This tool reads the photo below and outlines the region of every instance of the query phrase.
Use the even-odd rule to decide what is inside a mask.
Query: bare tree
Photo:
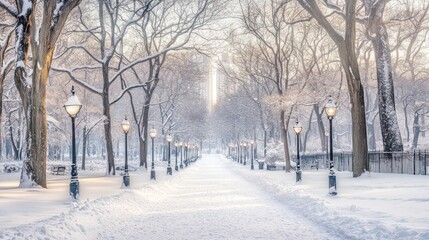
[[[39,7],[39,2],[35,1],[21,0],[16,1],[16,7],[2,0],[0,6],[16,19],[16,47],[15,82],[24,106],[27,123],[26,144],[27,150],[21,177],[21,186],[28,186],[39,185],[45,188],[47,187],[46,178],[46,161],[47,133],[46,110],[46,90],[48,77],[56,42],[66,21],[69,14],[80,2],[80,0],[59,1],[43,1]],[[30,69],[26,70],[30,46],[31,44],[31,57]],[[40,19],[37,10],[43,9],[40,13]]]
[[[292,53],[294,49],[294,44],[295,38],[293,26],[290,22],[293,22],[296,15],[296,9],[291,5],[291,1],[286,1],[278,2],[273,0],[258,2],[249,0],[247,1],[240,1],[241,11],[241,19],[248,33],[256,39],[256,44],[262,53],[263,59],[270,67],[260,74],[274,83],[278,97],[279,105],[279,121],[284,148],[286,167],[286,171],[290,171],[291,167],[289,159],[289,150],[287,138],[287,129],[293,107],[282,103],[282,96],[285,96],[290,86],[291,82],[297,74],[296,67],[292,58]]]
[[[131,94],[132,108],[133,116],[138,128],[140,145],[140,166],[145,166],[147,169],[147,149],[148,143],[147,139],[148,133],[149,113],[154,92],[161,78],[160,74],[170,52],[189,49],[196,49],[191,45],[193,39],[200,35],[202,30],[213,22],[219,17],[224,5],[223,1],[215,0],[181,1],[177,1],[162,2],[140,21],[138,36],[142,39],[141,47],[143,51],[138,53],[152,57],[146,63],[147,65],[145,79],[137,71],[133,71],[133,75],[137,82],[143,86],[144,98],[139,112]],[[171,20],[179,16],[180,21]]]
[[[327,32],[330,37],[337,46],[341,64],[345,73],[348,85],[348,89],[352,108],[351,111],[352,116],[353,136],[353,176],[358,178],[367,168],[368,157],[367,136],[367,132],[365,114],[365,110],[364,91],[361,82],[355,48],[356,24],[356,0],[352,0],[345,2],[345,11],[343,14],[345,17],[345,22],[344,26],[346,34],[342,35],[339,30],[338,32],[325,16],[322,12],[315,0],[297,0],[301,5]],[[330,3],[328,0],[324,2]]]
[[[72,80],[92,93],[99,95],[102,99],[104,122],[104,129],[108,168],[108,174],[115,174],[115,167],[111,129],[112,125],[111,118],[111,105],[120,99],[127,91],[136,87],[142,87],[142,85],[131,86],[126,89],[115,99],[111,101],[111,95],[112,89],[116,80],[120,79],[121,74],[136,65],[144,62],[149,59],[140,57],[125,65],[122,61],[123,56],[118,51],[123,44],[127,31],[153,9],[159,2],[154,0],[144,1],[129,1],[123,2],[98,0],[98,25],[93,26],[91,17],[85,18],[85,13],[80,8],[80,24],[75,31],[80,33],[82,27],[84,34],[84,39],[89,39],[92,44],[84,45],[85,41],[77,45],[68,46],[59,56],[65,55],[66,53],[73,52],[84,54],[91,59],[96,64],[88,66],[78,66],[72,69],[58,68],[52,68],[56,71],[67,74]],[[79,78],[79,74],[83,71],[93,71],[95,70],[101,71],[102,80],[101,89],[96,88],[88,83],[87,79],[83,79]],[[98,44],[98,50],[93,49],[94,44]],[[94,52],[99,51],[99,58]]]
[[[13,59],[7,59],[6,53],[10,50],[10,40],[12,33],[13,35],[13,30],[8,32],[3,40],[0,40],[0,123],[1,123],[3,112],[3,100],[4,82],[7,75],[12,69],[14,61]],[[2,155],[2,153],[1,148],[2,150],[1,143],[0,146],[0,159]],[[0,140],[2,137],[2,132],[0,128]]]
[[[391,49],[390,51],[388,32],[383,19],[384,15],[384,10],[388,1],[384,0],[377,1],[371,0],[364,0],[365,12],[367,16],[365,20],[366,28],[366,35],[373,45],[375,57],[378,87],[378,98],[379,114],[384,151],[388,152],[397,151],[403,151],[402,139],[398,123],[395,104],[394,88],[391,58]]]

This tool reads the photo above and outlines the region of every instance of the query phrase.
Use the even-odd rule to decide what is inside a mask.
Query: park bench
[[[64,175],[65,173],[65,171],[66,167],[64,166],[53,166],[52,169],[52,174],[59,175],[59,174]]]
[[[279,170],[284,170],[286,169],[284,164],[282,164],[275,162],[277,163],[269,163],[265,164],[267,165],[267,170],[272,170],[270,171]]]
[[[2,170],[6,173],[18,172],[20,169],[21,168],[16,165],[12,164],[10,165],[4,165],[4,170]]]

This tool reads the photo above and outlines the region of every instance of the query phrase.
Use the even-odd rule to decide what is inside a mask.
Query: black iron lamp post
[[[150,179],[156,180],[155,168],[154,163],[154,138],[155,138],[157,134],[157,130],[156,129],[152,127],[152,128],[149,132],[149,134],[152,140],[152,157],[151,170]]]
[[[168,162],[167,173],[168,175],[172,175],[171,160],[170,162],[171,158],[171,154],[170,147],[171,142],[173,139],[173,138],[169,133],[166,137],[166,139],[168,143]]]
[[[325,145],[326,157],[326,162],[328,162],[329,156],[329,152],[328,148],[329,144],[328,141],[329,143],[329,132],[327,131],[325,131],[325,143],[326,147]]]
[[[251,170],[254,170],[254,149],[253,151],[254,147],[254,141],[252,140],[250,141],[251,151]]]
[[[242,144],[237,142],[236,144],[237,148],[237,160],[236,160],[238,164],[240,162],[241,156],[241,151],[240,144]]]
[[[186,168],[189,164],[188,155],[188,144],[186,143],[184,144],[185,148],[184,150],[185,158],[185,166]]]
[[[175,144],[175,171],[176,171],[180,170],[178,168],[178,151],[177,153],[179,144],[176,140],[174,146]]]
[[[293,128],[296,134],[296,139],[297,139],[296,143],[297,147],[297,153],[296,170],[296,182],[299,183],[302,181],[302,175],[300,158],[299,153],[300,138],[300,134],[302,130],[302,126],[297,120]]]
[[[248,152],[247,146],[247,142],[245,142],[247,141],[243,142],[244,152],[244,156],[243,165],[246,165],[247,158]]]
[[[77,200],[79,196],[79,188],[78,175],[76,163],[76,152],[75,129],[75,119],[80,110],[82,106],[78,98],[75,94],[75,91],[73,85],[71,90],[72,96],[70,96],[64,105],[66,111],[69,115],[71,117],[72,123],[72,158],[71,173],[70,192],[70,196],[75,200]]]
[[[180,169],[183,169],[183,142],[179,142],[180,152],[181,157],[180,158]]]
[[[240,148],[240,156],[239,163],[242,164],[243,162],[243,143],[241,143],[239,144]]]
[[[330,167],[329,176],[329,194],[334,196],[337,195],[336,182],[336,176],[334,171],[333,152],[333,138],[332,121],[336,113],[337,107],[333,101],[333,97],[329,96],[328,101],[325,106],[325,112],[329,120],[329,126],[330,126],[329,130],[330,146],[330,156],[329,169]]]
[[[123,186],[127,188],[130,184],[130,178],[128,170],[128,163],[127,144],[127,135],[130,129],[130,123],[125,116],[125,119],[121,124],[123,131],[125,135],[125,163],[123,179]]]

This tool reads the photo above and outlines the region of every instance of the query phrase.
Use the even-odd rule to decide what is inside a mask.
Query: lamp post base
[[[299,171],[296,171],[296,182],[299,183],[302,181],[302,174],[301,170],[297,170]]]
[[[175,171],[179,171],[179,170],[178,166],[175,166]]]
[[[334,175],[329,175],[329,195],[333,196],[337,195],[336,182],[336,176]]]
[[[130,177],[126,172],[123,177],[123,186],[127,188],[130,186]]]
[[[75,200],[77,200],[79,197],[79,183],[77,179],[76,180],[72,180],[70,183],[70,196]]]
[[[183,169],[183,164],[180,164],[180,169]]]
[[[251,164],[251,170],[254,170],[254,166],[255,165]]]
[[[172,169],[169,165],[169,167],[167,167],[167,173],[168,175],[172,175]]]
[[[244,167],[246,165],[246,161],[244,161],[243,163]]]
[[[150,179],[152,180],[156,180],[156,176],[155,171],[154,169],[151,170]]]

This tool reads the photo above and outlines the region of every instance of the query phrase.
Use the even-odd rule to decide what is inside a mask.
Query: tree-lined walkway
[[[200,160],[172,176],[167,176],[162,168],[157,168],[158,181],[150,181],[148,172],[134,173],[131,177],[132,190],[119,189],[119,178],[82,179],[82,195],[80,201],[71,203],[70,210],[63,213],[47,214],[44,219],[34,218],[31,222],[33,212],[27,212],[31,223],[11,228],[1,229],[0,239],[153,239],[300,239],[335,239],[328,235],[327,230],[315,224],[280,202],[250,181],[243,178],[231,169],[232,162],[217,155],[206,155]],[[106,188],[118,193],[112,195],[106,194]],[[66,183],[68,178],[60,181]],[[114,179],[115,183],[107,182]],[[63,184],[65,190],[67,184]]]
[[[322,229],[303,217],[297,215],[271,197],[251,183],[238,176],[228,169],[229,162],[225,162],[216,155],[206,155],[203,159],[183,172],[168,184],[154,188],[157,193],[150,191],[145,194],[148,199],[154,194],[156,199],[152,199],[148,205],[143,206],[142,214],[129,219],[132,227],[120,224],[113,231],[123,232],[126,238],[135,239],[142,235],[146,239],[331,239]],[[107,237],[113,233],[109,232],[103,233],[103,237]]]

